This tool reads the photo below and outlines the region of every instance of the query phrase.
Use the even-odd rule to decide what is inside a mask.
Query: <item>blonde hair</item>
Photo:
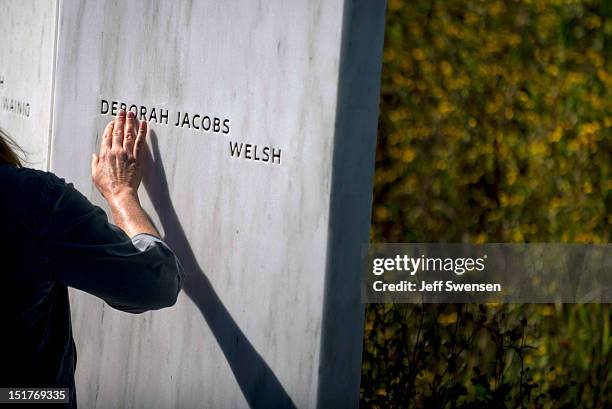
[[[4,129],[0,128],[0,164],[6,164],[15,166],[20,167],[22,166],[22,161],[20,157],[17,153],[18,152],[24,153],[19,146],[12,140],[8,134]]]

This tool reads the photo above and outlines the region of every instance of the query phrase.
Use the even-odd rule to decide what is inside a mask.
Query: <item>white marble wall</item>
[[[372,1],[282,0],[240,1],[86,1],[60,0],[51,170],[70,181],[97,204],[104,205],[90,182],[90,154],[98,149],[100,133],[110,116],[101,113],[101,100],[123,102],[156,109],[157,120],[150,120],[152,160],[141,190],[141,201],[181,259],[189,275],[175,308],[135,316],[115,311],[96,298],[76,291],[72,293],[73,325],[78,348],[77,391],[81,408],[127,408],[356,407],[358,400],[363,306],[359,302],[359,244],[367,243],[383,25],[384,2]],[[258,145],[259,159],[264,158],[264,145],[281,152],[281,164],[231,157],[230,146],[233,142]],[[221,119],[219,133],[173,125],[178,111]],[[160,121],[162,110],[168,111],[168,125]],[[226,118],[229,122],[229,133],[223,133]]]
[[[48,158],[51,123],[51,111],[56,23],[56,1],[18,0],[0,0],[0,125],[24,151],[27,166],[46,170],[48,166]]]

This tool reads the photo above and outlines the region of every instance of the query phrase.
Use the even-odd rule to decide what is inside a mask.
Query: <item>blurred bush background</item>
[[[609,243],[612,203],[610,169],[612,149],[612,1],[389,0],[384,54],[371,242],[534,242]],[[366,308],[361,397],[361,407],[442,408],[612,408],[612,314],[610,305],[430,305],[370,304]]]

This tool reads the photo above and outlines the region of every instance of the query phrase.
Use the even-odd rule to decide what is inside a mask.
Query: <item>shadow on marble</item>
[[[178,218],[170,197],[165,170],[160,155],[156,133],[151,130],[149,135],[153,152],[147,149],[148,161],[143,183],[159,217],[165,233],[164,239],[175,252],[181,261],[185,272],[185,280],[183,290],[199,309],[221,348],[244,396],[251,408],[292,408],[296,407],[276,376],[246,337],[232,317],[213,288],[210,282],[199,265]]]

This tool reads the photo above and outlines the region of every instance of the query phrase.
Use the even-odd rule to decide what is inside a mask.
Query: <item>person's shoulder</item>
[[[3,177],[7,178],[20,179],[39,179],[42,181],[50,181],[56,183],[65,183],[65,181],[57,176],[51,172],[41,170],[33,168],[24,167],[20,167],[12,165],[0,164],[0,173]]]
[[[66,186],[66,181],[62,178],[58,177],[54,173],[42,170],[32,168],[7,165],[0,165],[0,174],[5,182],[5,186],[9,184],[20,189],[27,188],[28,184],[39,187],[43,185],[62,187]]]
[[[0,189],[4,197],[22,206],[32,205],[46,201],[52,202],[62,195],[69,185],[61,178],[50,172],[31,168],[6,165],[0,165],[0,180],[2,181]]]

